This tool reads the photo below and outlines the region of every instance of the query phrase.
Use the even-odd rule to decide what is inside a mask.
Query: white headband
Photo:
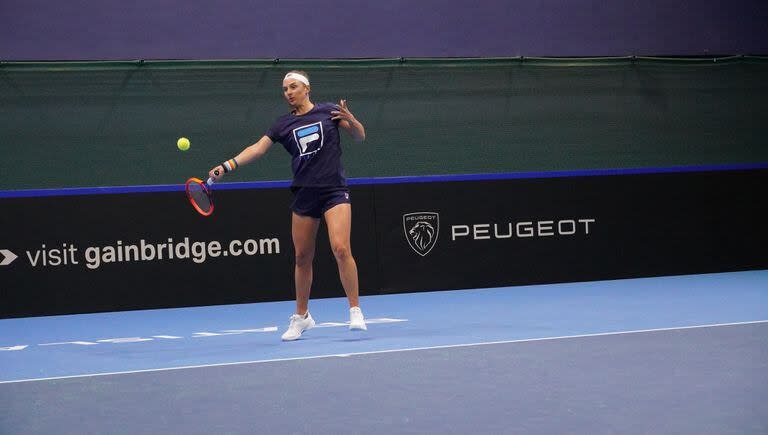
[[[303,75],[296,73],[289,73],[284,77],[284,81],[288,79],[294,79],[308,86],[310,85],[308,78]]]

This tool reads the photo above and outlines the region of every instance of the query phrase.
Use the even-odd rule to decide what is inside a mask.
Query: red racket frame
[[[212,194],[204,181],[194,177],[187,180],[185,184],[185,191],[188,199],[190,203],[197,212],[203,216],[209,216],[213,213],[214,209],[214,204]],[[190,184],[198,184],[202,189],[208,197],[211,204],[210,210],[206,211],[202,210],[196,203],[192,197],[190,190]]]

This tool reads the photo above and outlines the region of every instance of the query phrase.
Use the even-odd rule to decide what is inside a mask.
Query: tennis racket
[[[214,183],[214,178],[208,178],[205,182],[200,179],[194,177],[187,180],[185,184],[185,189],[188,200],[194,209],[203,216],[210,216],[214,210],[213,194],[211,188]],[[219,174],[218,170],[214,172],[217,177]]]

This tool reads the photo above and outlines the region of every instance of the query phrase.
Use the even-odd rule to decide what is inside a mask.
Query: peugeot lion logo
[[[432,212],[417,212],[403,215],[403,223],[405,236],[411,248],[418,254],[425,257],[432,249],[435,245],[438,237],[439,229],[439,214]]]

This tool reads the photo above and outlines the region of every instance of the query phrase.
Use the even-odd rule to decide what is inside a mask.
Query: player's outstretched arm
[[[273,142],[268,136],[263,136],[261,139],[243,150],[242,152],[232,159],[226,161],[220,165],[213,168],[209,171],[209,176],[217,181],[221,179],[225,173],[230,172],[238,167],[249,163],[262,157],[269,149],[272,146]]]

